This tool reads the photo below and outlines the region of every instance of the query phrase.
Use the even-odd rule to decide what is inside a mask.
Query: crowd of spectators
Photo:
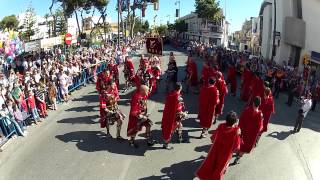
[[[273,61],[264,59],[260,56],[255,56],[248,52],[241,52],[234,50],[218,47],[211,44],[202,43],[198,41],[185,41],[173,40],[172,44],[177,47],[181,47],[187,50],[190,56],[198,56],[213,66],[218,65],[222,71],[226,71],[229,66],[235,66],[240,77],[245,68],[246,68],[259,75],[268,85],[272,90],[274,97],[278,99],[280,92],[288,94],[287,106],[291,106],[295,98],[299,99],[308,92],[312,93],[313,106],[312,109],[314,111],[318,102],[320,101],[320,70],[316,66],[304,65],[303,69],[294,66],[292,61],[284,61],[280,64]]]
[[[98,48],[79,48],[72,52],[65,54],[58,48],[54,50],[46,51],[42,51],[39,53],[26,54],[19,56],[12,60],[3,58],[0,59],[0,90],[1,94],[0,99],[0,144],[4,141],[10,128],[8,127],[13,127],[19,136],[27,136],[26,130],[28,125],[38,124],[48,117],[48,108],[54,111],[58,109],[57,103],[68,103],[70,92],[80,88],[88,83],[96,81],[96,75],[99,69],[102,65],[111,61],[116,62],[121,65],[125,58],[129,53],[134,52],[142,45],[141,40],[136,40],[129,44],[123,45],[119,48],[111,44],[105,44]]]

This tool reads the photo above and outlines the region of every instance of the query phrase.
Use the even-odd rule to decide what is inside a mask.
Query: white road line
[[[132,159],[127,159],[127,161],[125,161],[125,162],[122,173],[121,174],[119,177],[119,180],[125,180],[125,179],[127,175],[127,173],[129,169],[130,165],[132,161]]]

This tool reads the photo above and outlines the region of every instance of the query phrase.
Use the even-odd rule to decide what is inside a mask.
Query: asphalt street
[[[196,120],[198,108],[198,96],[192,93],[184,95],[185,102],[190,118],[184,121],[184,143],[180,144],[173,143],[174,150],[170,151],[162,149],[162,145],[158,144],[153,147],[147,147],[143,139],[143,133],[139,134],[138,142],[140,146],[137,150],[129,147],[128,142],[120,142],[106,137],[106,130],[99,127],[98,95],[95,90],[95,86],[92,84],[74,93],[72,101],[66,104],[60,105],[58,112],[50,112],[49,118],[40,125],[28,128],[28,136],[12,139],[0,154],[0,180],[136,180],[149,180],[166,179],[185,180],[194,179],[194,173],[206,155],[211,145],[209,138],[199,140],[201,130]],[[285,105],[286,96],[282,94],[276,101],[276,114],[272,118],[268,132],[263,135],[258,146],[251,154],[244,156],[240,164],[229,168],[223,179],[231,180],[320,180],[320,163],[320,109],[316,112],[311,112],[307,118],[300,133],[292,135],[290,131],[294,124],[298,108],[298,104],[290,108]],[[154,138],[160,140],[161,131],[160,127],[165,96],[164,82],[161,82],[159,93],[151,97],[148,104],[152,119],[154,123],[152,134]],[[165,45],[166,52],[162,58],[163,65],[162,69],[166,69],[169,52],[174,51],[179,68],[179,80],[184,79],[184,68],[187,57],[185,53],[177,51]],[[244,106],[238,97],[226,96],[224,113],[233,110],[240,113]],[[131,90],[125,94],[121,94],[120,108],[128,115],[130,107]],[[127,119],[122,129],[122,136],[126,136]],[[201,69],[201,60],[197,58],[199,74]],[[112,127],[112,134],[115,138],[115,127]],[[136,68],[138,64],[137,58],[135,64]],[[177,140],[174,135],[173,141]],[[215,129],[217,125],[211,128]]]

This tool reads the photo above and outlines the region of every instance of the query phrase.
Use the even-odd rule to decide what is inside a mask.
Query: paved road
[[[188,111],[191,113],[190,118],[183,123],[185,127],[184,132],[185,143],[172,145],[176,148],[172,151],[162,150],[160,145],[148,148],[140,135],[138,142],[140,145],[140,149],[133,149],[129,147],[127,142],[122,143],[106,138],[105,130],[99,128],[98,118],[98,99],[93,84],[74,93],[72,102],[60,106],[59,112],[50,112],[50,118],[37,127],[30,127],[28,137],[12,139],[0,155],[0,180],[80,180],[98,180],[102,179],[115,180],[137,180],[169,179],[188,180],[194,178],[194,172],[200,165],[210,146],[210,139],[197,139],[200,134],[199,124],[195,121],[197,110],[197,96],[193,94],[184,95]],[[286,97],[282,96],[276,102],[277,115],[272,120],[269,130],[261,139],[259,146],[250,154],[243,158],[240,165],[230,167],[224,178],[228,180],[311,180],[320,179],[319,169],[320,165],[320,140],[320,113],[310,113],[300,134],[290,135],[289,132],[292,128],[298,107],[287,108],[284,104]],[[165,96],[162,83],[162,90],[149,101],[151,113],[151,118],[155,123],[153,130],[154,137],[160,139],[160,124],[163,108],[163,103]],[[225,112],[232,110],[239,112],[243,109],[244,104],[234,97],[226,96]],[[129,110],[130,93],[121,95],[120,107],[127,115]],[[183,66],[187,56],[180,52],[175,52],[179,66]],[[170,48],[165,46],[167,50],[162,60],[166,65]],[[180,80],[184,76],[182,67],[180,67]],[[125,136],[126,122],[122,131]],[[113,129],[112,134],[116,135]],[[201,66],[199,61],[199,71]]]

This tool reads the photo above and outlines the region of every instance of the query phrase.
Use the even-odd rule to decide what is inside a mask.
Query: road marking
[[[132,159],[129,159],[126,161],[125,162],[122,173],[121,174],[119,178],[119,180],[125,180],[127,173],[129,169],[130,165],[132,161]]]

